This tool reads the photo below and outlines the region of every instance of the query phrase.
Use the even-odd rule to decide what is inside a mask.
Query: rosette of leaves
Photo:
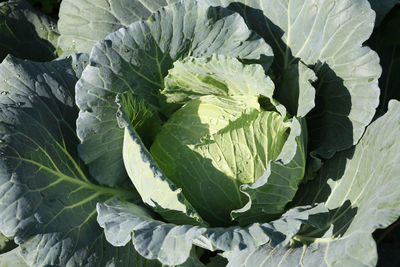
[[[58,42],[64,52],[89,52],[42,63],[19,60],[9,55],[0,66],[0,135],[0,222],[1,240],[13,240],[18,247],[0,255],[0,265],[18,264],[22,266],[142,266],[146,265],[217,266],[373,266],[377,260],[375,244],[371,234],[375,229],[386,227],[400,216],[399,124],[400,102],[391,100],[387,113],[371,123],[379,102],[378,79],[381,72],[378,55],[363,44],[369,37],[374,26],[374,14],[366,0],[256,1],[84,1],[81,5],[65,0],[61,4]],[[70,32],[73,15],[78,18],[75,32]],[[93,16],[84,16],[89,9]]]

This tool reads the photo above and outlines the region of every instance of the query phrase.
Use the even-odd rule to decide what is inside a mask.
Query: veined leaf
[[[108,34],[117,30],[122,27],[127,26],[136,21],[146,19],[154,12],[161,7],[177,1],[171,0],[121,0],[117,1],[103,0],[63,0],[60,5],[59,20],[58,24],[61,36],[59,42],[60,48],[66,53],[80,52],[89,53],[96,42],[105,38]]]
[[[104,265],[115,258],[124,262],[116,265],[128,266],[136,254],[130,247],[116,248],[106,243],[102,229],[98,226],[95,218],[97,202],[102,201],[106,202],[119,196],[126,199],[135,198],[135,193],[122,189],[102,187],[91,182],[82,163],[79,159],[76,149],[77,141],[75,130],[75,120],[79,112],[74,103],[74,87],[87,55],[76,55],[46,63],[39,63],[21,60],[8,56],[0,66],[0,111],[0,171],[0,230],[6,237],[14,237],[14,241],[18,244],[21,256],[28,266],[56,265],[63,266],[95,266]],[[139,262],[145,260],[136,255]]]
[[[240,186],[240,191],[248,197],[248,201],[245,206],[232,212],[231,216],[243,226],[255,221],[267,221],[273,219],[285,210],[287,203],[291,201],[294,197],[299,185],[305,174],[307,131],[304,120],[299,120],[294,117],[290,122],[286,122],[287,126],[290,127],[290,133],[282,147],[278,155],[265,162],[266,171],[252,184],[244,184]],[[263,133],[269,133],[268,138],[275,131],[270,128],[277,127],[273,124]],[[259,143],[255,140],[247,142],[256,146]]]
[[[179,224],[207,225],[192,206],[185,198],[180,189],[168,180],[154,161],[137,134],[127,116],[121,106],[118,119],[120,126],[125,128],[125,134],[123,148],[123,157],[126,170],[132,182],[139,193],[143,201],[151,207],[168,221]]]
[[[358,143],[366,127],[371,121],[379,102],[378,78],[381,74],[378,55],[369,48],[362,45],[370,36],[374,27],[375,14],[367,0],[307,0],[213,0],[214,5],[226,6],[242,14],[249,28],[261,35],[273,49],[275,58],[272,68],[278,77],[289,71],[292,64],[301,64],[300,61],[313,69],[319,81],[315,84],[316,95],[315,108],[307,116],[310,139],[310,151],[314,150],[324,157],[331,157],[334,153],[348,148]],[[284,95],[289,93],[276,82],[276,88],[284,90],[278,94]],[[300,77],[291,78],[301,81]]]
[[[248,65],[241,63],[238,59],[229,57],[222,55],[215,55],[205,58],[188,57],[182,60],[175,61],[173,67],[165,78],[165,88],[161,93],[166,96],[167,103],[184,103],[191,99],[206,95],[225,96],[252,95],[262,95],[272,100],[272,96],[274,91],[274,85],[271,79],[266,75],[262,66],[257,64]]]
[[[164,86],[164,78],[172,66],[172,62],[189,56],[198,57],[207,57],[213,54],[225,55],[241,59],[245,59],[260,63],[270,64],[272,52],[269,46],[258,36],[249,30],[241,17],[229,10],[221,8],[213,8],[203,1],[196,2],[189,0],[166,7],[158,11],[147,21],[135,22],[128,27],[119,30],[94,46],[90,58],[90,64],[85,70],[77,86],[77,104],[80,109],[79,117],[77,123],[78,135],[82,143],[79,149],[80,155],[89,166],[90,172],[101,184],[116,185],[127,177],[123,167],[122,154],[123,131],[118,127],[116,119],[117,106],[114,101],[117,93],[131,91],[133,95],[144,98],[150,104],[159,108],[162,114],[165,103],[165,99],[160,93]]]
[[[327,216],[327,210],[322,204],[313,208],[309,206],[295,208],[282,215],[281,219],[268,223],[261,224],[256,223],[244,228],[239,227],[219,228],[208,228],[196,226],[184,225],[176,225],[159,221],[145,216],[139,208],[132,204],[119,201],[112,201],[108,203],[99,203],[97,206],[98,214],[98,222],[105,230],[107,240],[112,244],[117,246],[127,244],[131,238],[137,251],[143,256],[148,259],[157,259],[164,264],[171,265],[176,265],[185,262],[188,258],[193,245],[201,246],[209,250],[238,251],[257,247],[267,243],[279,247],[288,244],[291,237],[297,233],[302,225],[308,224],[315,225]]]
[[[307,184],[297,193],[304,198],[295,201],[294,205],[301,205],[302,203],[325,202],[330,211],[329,219],[323,224],[318,227],[305,226],[293,239],[293,245],[280,248],[274,248],[269,245],[236,253],[227,254],[230,260],[229,266],[257,266],[262,265],[301,266],[375,266],[377,261],[376,245],[371,233],[378,228],[385,228],[396,220],[400,214],[400,156],[398,152],[400,148],[400,133],[398,129],[400,125],[400,101],[390,101],[388,113],[370,125],[357,147],[339,153],[323,166],[316,180]]]

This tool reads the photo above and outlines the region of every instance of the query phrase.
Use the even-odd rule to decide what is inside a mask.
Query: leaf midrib
[[[131,191],[119,188],[117,189],[113,188],[109,188],[93,184],[83,181],[67,175],[61,172],[58,172],[40,163],[23,157],[7,156],[6,158],[25,161],[24,162],[32,164],[70,183],[79,185],[80,187],[85,188],[97,192],[101,195],[108,195],[119,196],[125,199],[131,199],[135,196]]]

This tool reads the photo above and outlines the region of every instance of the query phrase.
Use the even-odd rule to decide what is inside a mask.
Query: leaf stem
[[[326,238],[310,237],[298,235],[294,235],[292,239],[296,241],[303,242],[301,243],[310,242],[330,242],[334,239],[330,237],[328,238]]]

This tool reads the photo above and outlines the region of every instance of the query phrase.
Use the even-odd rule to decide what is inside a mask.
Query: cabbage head
[[[365,44],[375,28],[375,13],[367,0],[156,0],[62,0],[57,30],[51,21],[34,11],[22,0],[14,0],[0,7],[7,19],[8,12],[38,26],[33,30],[50,49],[36,62],[8,55],[0,65],[0,245],[0,256],[0,265],[37,266],[364,266],[377,265],[376,244],[371,233],[392,224],[400,215],[400,102],[379,97],[393,94],[395,86],[382,89],[378,81],[382,73],[379,55]],[[378,11],[380,24],[386,12]]]

